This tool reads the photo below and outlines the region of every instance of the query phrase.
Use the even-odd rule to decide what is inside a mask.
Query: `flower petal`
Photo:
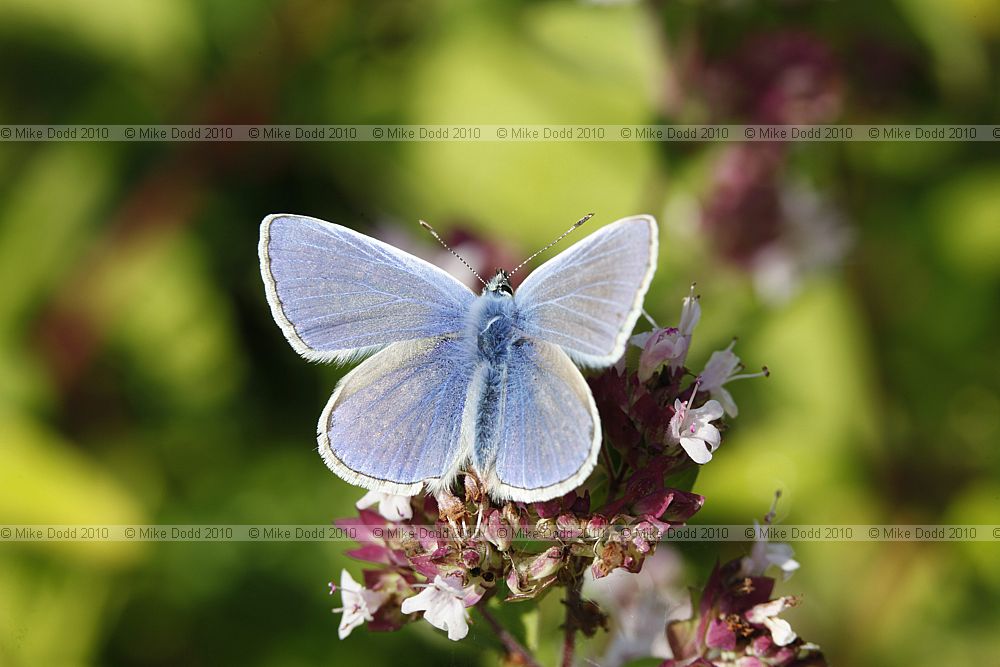
[[[396,522],[411,519],[413,515],[412,508],[409,496],[387,494],[383,494],[384,497],[379,501],[379,513],[388,520]]]
[[[770,631],[775,644],[779,646],[786,646],[791,643],[797,638],[797,634],[793,631],[789,623],[783,619],[776,617],[769,617],[764,620],[764,624]]]
[[[721,435],[719,431],[714,425],[708,424],[704,424],[696,428],[691,437],[704,440],[712,452],[717,449],[721,441]]]
[[[709,400],[702,406],[692,411],[698,418],[707,421],[713,421],[722,417],[724,413],[724,410],[721,404],[716,400]]]
[[[681,437],[680,444],[693,461],[699,464],[704,464],[712,459],[712,454],[708,449],[704,440],[696,438]]]
[[[401,605],[401,613],[408,614],[427,610],[433,602],[434,596],[434,591],[432,587],[428,587],[416,595],[408,598],[404,599]]]
[[[384,494],[374,491],[369,491],[354,504],[357,509],[366,509],[380,502]]]
[[[362,590],[361,585],[353,579],[353,578],[347,570],[342,570],[340,587],[342,591],[348,591],[357,592]]]
[[[729,417],[734,418],[738,416],[738,408],[730,392],[726,388],[720,387],[712,392],[711,393],[712,398],[719,400],[723,407],[725,412]]]

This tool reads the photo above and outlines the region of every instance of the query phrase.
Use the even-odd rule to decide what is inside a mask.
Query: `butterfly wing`
[[[495,442],[477,447],[477,468],[484,475],[488,492],[495,498],[527,502],[543,501],[563,495],[583,482],[594,468],[601,442],[601,427],[596,405],[586,382],[567,354],[557,346],[543,341],[526,339],[512,349],[507,365],[502,399],[490,405],[481,405],[479,410],[493,410]]]
[[[441,485],[449,482],[466,456],[463,448],[468,441],[466,400],[474,367],[467,348],[458,338],[441,337],[393,344],[361,363],[341,380],[322,413],[318,428],[319,450],[329,468],[350,483],[380,492],[407,495],[415,494],[425,480]]]
[[[441,269],[387,244],[344,227],[309,217],[279,214],[269,216],[262,221],[259,251],[262,276],[274,318],[295,350],[308,359],[316,361],[344,361],[381,348],[390,343],[451,334],[462,329],[465,315],[475,296],[469,289]]]
[[[514,294],[522,320],[522,329],[527,335],[559,345],[579,364],[592,367],[608,366],[620,358],[641,310],[642,301],[651,281],[656,265],[658,232],[655,219],[642,215],[619,220],[602,228],[556,256],[531,273]]]

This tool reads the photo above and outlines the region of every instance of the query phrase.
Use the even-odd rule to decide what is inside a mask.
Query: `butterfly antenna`
[[[508,277],[513,275],[530,261],[556,244],[577,228],[593,217],[594,213],[589,213],[575,223],[566,231],[550,243],[529,257],[511,271],[509,272]]]
[[[423,220],[418,220],[419,224],[425,229],[446,249],[467,267],[485,287],[487,283],[473,267],[468,262],[449,246],[445,242],[433,228],[433,227]]]

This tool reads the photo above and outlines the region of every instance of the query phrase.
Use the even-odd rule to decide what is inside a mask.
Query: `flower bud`
[[[606,538],[606,534],[609,524],[606,518],[600,514],[595,514],[588,520],[585,530],[585,535],[588,539],[603,540]]]
[[[513,537],[513,530],[507,522],[503,519],[500,511],[492,508],[487,510],[484,522],[483,533],[485,539],[496,547],[501,552],[507,551],[510,547]]]
[[[527,576],[529,580],[540,580],[554,575],[563,565],[563,559],[562,548],[553,546],[534,558],[527,567]]]
[[[556,518],[555,527],[561,539],[577,539],[582,533],[580,520],[571,514],[561,514]]]
[[[599,545],[596,550],[597,556],[591,567],[592,573],[595,579],[607,576],[613,570],[618,567],[622,567],[625,563],[626,553],[622,544],[616,541],[610,541]]]
[[[482,556],[478,550],[470,548],[466,548],[468,549],[462,550],[461,559],[466,568],[471,569],[479,567],[482,560]]]

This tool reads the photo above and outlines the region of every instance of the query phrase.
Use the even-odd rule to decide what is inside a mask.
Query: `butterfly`
[[[395,247],[342,226],[305,216],[276,214],[262,220],[259,250],[261,272],[272,315],[294,350],[310,361],[344,363],[368,357],[340,380],[321,415],[318,426],[318,448],[329,469],[351,484],[389,494],[414,495],[424,486],[433,493],[449,487],[461,470],[474,470],[493,499],[534,502],[562,496],[589,477],[600,450],[602,434],[596,403],[579,368],[609,367],[622,356],[657,264],[658,229],[652,216],[642,215],[617,220],[586,237],[532,271],[515,292],[507,272],[499,269],[478,295],[445,271]]]

